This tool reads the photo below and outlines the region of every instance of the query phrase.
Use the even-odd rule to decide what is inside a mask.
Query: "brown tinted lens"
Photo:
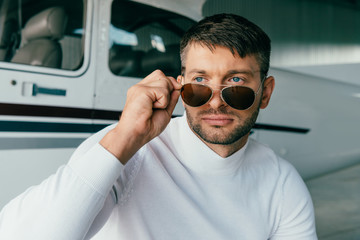
[[[253,104],[255,99],[255,95],[254,91],[250,88],[241,86],[231,86],[233,87],[228,87],[223,89],[222,92],[222,96],[224,101],[230,106],[236,109],[240,110],[244,110],[248,108]]]
[[[208,87],[204,85],[196,84],[186,84],[182,86],[181,92],[181,96],[184,102],[188,105],[193,107],[197,107],[203,105],[208,102],[212,95],[212,90]]]

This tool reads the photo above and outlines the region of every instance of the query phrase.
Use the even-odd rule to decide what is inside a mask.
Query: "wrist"
[[[108,151],[118,159],[121,163],[125,165],[130,158],[141,148],[143,144],[135,136],[135,134],[128,134],[127,135],[126,130],[122,131],[117,127],[108,132],[104,137],[99,143]]]

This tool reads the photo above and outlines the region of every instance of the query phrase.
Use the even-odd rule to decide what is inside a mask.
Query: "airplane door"
[[[0,113],[2,124],[0,124],[1,131],[16,132],[16,127],[21,132],[44,132],[48,128],[49,132],[87,132],[79,125],[77,129],[69,123],[91,123],[91,109],[93,105],[94,83],[94,71],[90,64],[90,53],[91,1],[76,0],[66,1],[31,0],[22,2],[20,6],[7,7],[1,11],[8,11],[9,18],[4,21],[13,21],[18,30],[17,35],[18,39],[11,43],[12,39],[3,42],[0,50],[7,51],[6,56],[0,60],[0,72],[1,76],[0,85]],[[8,122],[16,120],[18,125]],[[34,124],[34,122],[42,122],[48,124]],[[55,121],[60,124],[49,124]],[[31,119],[32,124],[28,123]]]
[[[95,78],[95,63],[91,62],[91,45],[93,9],[93,0],[24,0],[20,1],[6,0],[0,0],[0,101],[0,189],[7,189],[11,186],[10,192],[2,192],[0,199],[0,207],[5,202],[21,192],[28,186],[39,183],[43,179],[52,173],[62,164],[66,163],[74,149],[86,138],[94,132],[92,121],[92,114]]]

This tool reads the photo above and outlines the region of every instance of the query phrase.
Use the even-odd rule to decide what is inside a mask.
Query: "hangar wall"
[[[270,1],[266,0],[225,0],[221,1],[215,0],[206,0],[203,5],[202,10],[202,15],[206,16],[221,12],[234,13],[241,15],[256,23],[268,33],[272,40],[273,51],[271,60],[272,66],[277,67],[306,66],[334,64],[345,64],[360,63],[360,2],[354,1],[318,0],[274,0]]]

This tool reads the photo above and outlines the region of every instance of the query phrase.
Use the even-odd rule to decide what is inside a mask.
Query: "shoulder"
[[[274,151],[267,146],[252,139],[250,139],[246,150],[251,159],[256,165],[257,170],[261,172],[256,175],[258,181],[265,185],[267,189],[273,189],[277,192],[278,202],[277,200],[278,217],[279,221],[273,231],[273,239],[284,239],[279,236],[284,236],[285,239],[316,239],[314,216],[314,212],[311,197],[305,184],[301,176],[291,163],[278,156]]]
[[[290,172],[293,172],[297,174],[297,171],[290,162],[282,158],[273,151],[270,147],[251,138],[250,137],[248,141],[248,145],[246,148],[246,155],[249,160],[253,163],[257,165],[259,165],[268,169],[279,173],[280,174],[286,174]]]
[[[302,178],[298,172],[292,164],[286,160],[277,155],[272,149],[267,146],[252,139],[249,142],[245,152],[245,162],[247,170],[251,169],[251,172],[256,173],[257,181],[264,184],[268,187],[272,187],[283,193],[293,193],[294,195],[299,194],[308,197],[308,192],[304,182]]]

